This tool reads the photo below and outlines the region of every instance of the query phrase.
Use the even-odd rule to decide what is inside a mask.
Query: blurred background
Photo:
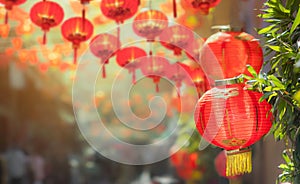
[[[199,137],[197,133],[193,134],[188,146],[184,147],[170,157],[153,164],[133,166],[119,163],[106,158],[97,152],[90,146],[81,133],[76,122],[73,110],[72,97],[72,87],[76,73],[76,66],[73,62],[73,52],[71,43],[64,39],[61,34],[60,25],[49,30],[46,46],[42,44],[43,31],[29,20],[29,12],[31,8],[38,0],[29,0],[23,4],[16,6],[8,13],[9,24],[0,24],[0,127],[1,179],[2,183],[7,183],[8,177],[23,175],[23,183],[32,183],[42,181],[47,184],[118,184],[177,183],[202,183],[217,184],[221,183],[270,184],[275,183],[279,171],[277,167],[281,160],[280,156],[283,149],[283,144],[274,142],[272,135],[266,137],[255,145],[253,149],[253,173],[230,179],[223,177],[225,163],[222,150],[211,146],[203,151],[197,151]],[[206,15],[184,9],[181,0],[177,0],[177,19],[173,18],[172,0],[153,1],[150,3],[153,9],[161,10],[173,21],[190,28],[202,38],[206,38],[216,32],[210,28],[215,25],[230,25],[240,27],[246,32],[258,38],[254,28],[262,27],[262,21],[257,17],[264,1],[248,0],[223,0]],[[94,100],[98,110],[113,132],[123,140],[142,144],[164,136],[170,131],[167,124],[172,124],[172,117],[176,115],[176,107],[167,112],[168,120],[154,130],[147,134],[139,135],[131,131],[115,128],[118,124],[113,111],[108,90],[116,75],[118,66],[114,56],[107,67],[108,75],[106,79],[102,79],[97,82]],[[150,79],[141,79],[131,93],[131,106],[135,114],[141,117],[146,117],[149,113],[148,100],[157,94]],[[94,35],[105,32],[116,27],[116,23],[102,15],[99,8],[100,0],[95,0],[86,5],[86,17],[94,24]],[[66,19],[76,15],[81,16],[82,6],[78,0],[52,0],[62,5]],[[160,95],[171,105],[177,98],[167,81],[162,80],[160,84]],[[90,123],[88,127],[92,136],[99,136],[96,126],[97,122],[90,122],[88,114],[82,114],[81,118]],[[194,130],[194,123],[190,117],[182,117],[181,128]],[[88,48],[89,42],[83,42],[78,51],[78,56],[83,55]],[[183,133],[179,133],[170,144],[174,145],[186,138]],[[0,3],[0,21],[4,21],[6,10]],[[149,6],[149,1],[142,0],[139,9]],[[178,58],[174,56],[173,61],[180,59],[189,62],[189,57]],[[121,39],[125,39],[128,35],[121,30]],[[79,104],[75,104],[88,111],[90,107]],[[125,22],[132,22],[132,18]],[[189,98],[187,93],[185,99]],[[145,154],[156,154],[150,152]],[[12,165],[12,170],[8,165]]]

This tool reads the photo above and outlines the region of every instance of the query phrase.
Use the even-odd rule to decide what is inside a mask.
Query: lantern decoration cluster
[[[226,176],[229,177],[251,172],[252,168],[251,154],[251,150],[250,146],[256,142],[270,130],[272,123],[271,105],[265,101],[259,102],[263,94],[255,91],[250,91],[246,89],[248,87],[240,77],[241,74],[247,74],[247,64],[251,65],[258,73],[261,69],[263,57],[261,48],[258,41],[252,36],[246,33],[239,31],[231,31],[230,27],[220,27],[221,31],[209,37],[205,42],[203,47],[200,52],[200,62],[206,72],[211,78],[215,79],[215,86],[204,93],[197,103],[194,116],[197,129],[204,139],[213,144],[226,150]]]
[[[9,23],[8,22],[8,11],[12,10],[13,6],[17,6],[22,4],[26,2],[26,0],[0,0],[0,3],[4,4],[6,11],[5,18],[4,22],[5,20],[5,24]]]
[[[99,34],[94,37],[91,41],[89,47],[92,54],[101,59],[100,63],[102,66],[102,75],[104,79],[106,76],[106,72],[105,65],[109,63],[109,61],[110,57],[114,56],[118,49],[118,45],[120,45],[120,41],[116,36],[106,33],[102,33],[104,34]]]
[[[183,7],[184,7],[189,10],[193,9],[201,13],[201,14],[205,15],[209,14],[209,10],[212,8],[217,6],[221,1],[222,0],[183,0]]]
[[[258,102],[262,95],[261,93],[244,89],[246,85],[242,84],[231,84],[218,86],[209,90],[201,97],[196,106],[195,116],[194,114],[197,129],[204,139],[205,139],[211,143],[226,150],[227,157],[226,166],[226,176],[233,176],[251,172],[252,168],[251,161],[251,149],[248,147],[256,142],[269,131],[272,125],[272,116],[270,112],[271,106],[266,101]]]
[[[74,50],[74,64],[78,63],[77,62],[77,51],[80,46],[80,43],[86,41],[92,36],[93,32],[93,24],[88,20],[82,21],[82,17],[74,17],[69,19],[64,22],[63,23],[61,27],[61,31],[64,38],[72,43],[72,46]]]
[[[143,11],[138,14],[137,15],[134,19],[133,24],[133,29],[135,33],[139,36],[144,37],[150,42],[154,41],[155,37],[159,36],[163,31],[165,29],[168,27],[168,19],[166,15],[162,12],[157,10],[153,10],[151,9],[149,10]]]
[[[128,69],[129,73],[132,73],[132,83],[135,84],[136,82],[136,69],[140,68],[139,62],[142,57],[146,57],[147,55],[147,53],[142,49],[137,47],[131,46],[132,47],[127,47],[122,49],[117,52],[116,56],[116,60],[117,62],[120,66],[125,68]]]
[[[259,43],[254,37],[244,32],[238,31],[233,31],[227,30],[226,26],[224,29],[210,36],[206,41],[202,48],[201,55],[202,65],[210,76],[215,79],[219,79],[230,78],[235,77],[241,74],[249,74],[247,70],[247,65],[251,65],[258,73],[260,71],[263,61],[263,53]]]
[[[62,21],[64,16],[64,12],[61,6],[57,3],[49,1],[41,1],[43,2],[39,2],[34,5],[33,6],[30,11],[30,18],[33,23],[40,27],[41,27],[44,32],[43,40],[43,44],[47,43],[46,42],[46,32],[48,32],[50,28],[59,25]]]

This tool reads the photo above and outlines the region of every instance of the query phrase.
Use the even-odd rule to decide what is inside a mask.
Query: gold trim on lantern
[[[251,173],[252,169],[252,155],[251,148],[245,148],[243,149],[226,151],[226,176],[234,176],[243,174],[247,173]]]

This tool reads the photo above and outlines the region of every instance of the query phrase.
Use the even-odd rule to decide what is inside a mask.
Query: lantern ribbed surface
[[[219,32],[214,34],[207,39],[202,49],[201,54],[201,58],[203,66],[208,74],[209,75],[216,79],[232,78],[241,74],[249,74],[247,70],[247,65],[251,65],[259,74],[263,61],[263,53],[259,43],[254,37],[246,33],[242,32]]]
[[[257,92],[245,90],[243,84],[233,84],[235,85],[230,85],[215,87],[209,90],[200,98],[196,107],[195,114],[194,116],[198,132],[202,135],[202,137],[212,144],[225,149],[227,152],[227,161],[226,176],[233,176],[251,172],[252,168],[251,163],[251,151],[248,147],[258,141],[264,135],[268,133],[272,125],[272,115],[270,111],[271,105],[265,101],[259,103],[259,100],[262,96],[262,94]]]
[[[126,19],[130,18],[136,13],[138,9],[139,1],[137,0],[102,0],[100,6],[100,8],[103,14],[104,15],[109,18],[114,20],[118,23],[123,23]]]
[[[34,4],[30,11],[30,18],[33,23],[42,28],[43,31],[46,32],[52,27],[59,25],[62,21],[64,16],[64,12],[62,7],[57,3],[49,1],[44,1]],[[46,33],[45,34],[43,43],[47,42],[46,41]]]
[[[215,87],[206,92],[200,99],[197,105],[195,113],[195,120],[198,131],[204,138],[213,144],[227,150],[233,150],[248,147],[256,142],[269,131],[272,125],[270,109],[272,107],[265,101],[259,103],[258,101],[262,94],[257,92],[245,90],[243,89],[243,85],[239,84],[229,85],[221,87]],[[205,130],[207,133],[204,134]]]
[[[133,29],[136,34],[147,39],[149,41],[154,41],[154,39],[155,37],[160,35],[165,28],[167,28],[168,24],[168,19],[166,15],[162,12],[157,10],[153,10],[151,9],[139,13],[135,18],[133,22]]]

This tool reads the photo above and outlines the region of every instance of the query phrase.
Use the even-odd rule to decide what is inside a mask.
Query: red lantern
[[[241,74],[248,74],[247,67],[248,63],[250,65],[258,72],[260,71],[263,61],[263,53],[258,41],[252,36],[246,33],[242,32],[219,32],[214,34],[208,38],[203,47],[201,54],[202,65],[206,72],[215,79],[219,79],[230,78],[235,77]]]
[[[136,34],[147,39],[147,41],[154,41],[155,37],[160,35],[165,28],[167,28],[168,24],[168,19],[166,15],[162,12],[157,10],[153,10],[151,9],[139,13],[135,18],[133,22],[133,29]]]
[[[117,63],[122,67],[124,67],[129,70],[130,73],[132,73],[132,83],[135,83],[136,78],[135,75],[135,71],[138,67],[139,69],[139,58],[147,56],[147,54],[144,50],[137,47],[131,46],[133,47],[127,47],[117,52],[116,59]]]
[[[102,75],[104,79],[106,76],[106,72],[105,65],[109,63],[109,58],[113,56],[118,49],[118,45],[120,45],[118,38],[116,36],[109,34],[105,33],[103,34],[99,34],[92,39],[90,43],[90,47],[89,47],[92,53],[97,57],[101,59],[102,67]]]
[[[195,62],[193,61],[189,61],[191,62],[183,62],[179,63],[182,68],[189,74],[189,78],[185,80],[185,83],[190,86],[195,86],[198,94],[199,99],[205,91],[209,89],[209,83],[203,71],[199,65]]]
[[[41,27],[44,32],[43,43],[44,45],[46,42],[46,32],[48,32],[50,28],[56,26],[62,22],[64,16],[64,12],[61,6],[57,3],[49,1],[44,1],[36,3],[31,9],[30,12],[30,17],[31,21],[37,25],[37,26]]]
[[[189,74],[187,70],[187,66],[179,62],[177,62],[171,65],[170,65],[168,74],[169,74],[168,78],[173,81],[174,81],[178,92],[177,94],[179,99],[180,96],[180,90],[183,81],[187,81],[191,78],[189,78]]]
[[[198,155],[196,152],[192,153],[188,153],[187,151],[183,150],[179,150],[170,157],[171,164],[174,166],[179,176],[183,179],[191,179],[194,171],[197,169],[197,165]]]
[[[5,8],[7,11],[6,10],[5,20],[5,24],[9,23],[8,22],[8,11],[12,10],[13,6],[16,6],[22,4],[26,2],[26,0],[0,0],[0,3],[4,4]]]
[[[202,14],[206,15],[208,14],[210,9],[218,5],[221,1],[222,0],[183,0],[184,2],[182,3],[186,10],[187,9],[192,9],[199,10]]]
[[[177,25],[166,28],[160,35],[160,40],[163,46],[164,46],[169,49],[173,50],[175,55],[181,55],[181,49],[183,48],[187,48],[190,42],[191,43],[193,41],[194,37],[193,32],[185,27],[183,26]]]
[[[199,63],[200,57],[200,51],[203,46],[203,45],[205,41],[204,39],[200,38],[199,39],[195,39],[189,44],[187,49],[185,51],[186,55],[191,59],[198,63]]]
[[[140,66],[141,70],[144,75],[153,79],[153,81],[156,85],[156,92],[159,92],[159,87],[158,85],[160,81],[161,77],[165,77],[169,76],[168,72],[170,72],[169,70],[169,66],[170,66],[169,62],[166,58],[155,56],[149,55],[151,56],[141,58],[139,62],[140,62]]]
[[[138,9],[139,1],[137,0],[102,0],[101,3],[100,7],[103,14],[107,17],[114,20],[118,23],[123,23],[124,21],[125,20],[131,17],[136,13]]]
[[[233,176],[251,172],[252,168],[251,163],[251,151],[248,147],[256,142],[269,131],[272,125],[272,116],[269,114],[271,107],[266,101],[259,103],[259,100],[262,95],[261,93],[252,91],[245,90],[243,84],[232,84],[234,85],[219,86],[211,89],[204,94],[198,102],[195,113],[195,120],[197,128],[202,137],[211,143],[226,150],[227,155],[226,170],[226,176]]]
[[[82,17],[75,17],[67,20],[62,24],[61,29],[62,34],[64,38],[71,42],[74,50],[74,64],[76,64],[77,60],[77,50],[79,47],[81,42],[87,41],[92,35],[93,33],[93,27],[92,23],[88,20],[82,21]]]

